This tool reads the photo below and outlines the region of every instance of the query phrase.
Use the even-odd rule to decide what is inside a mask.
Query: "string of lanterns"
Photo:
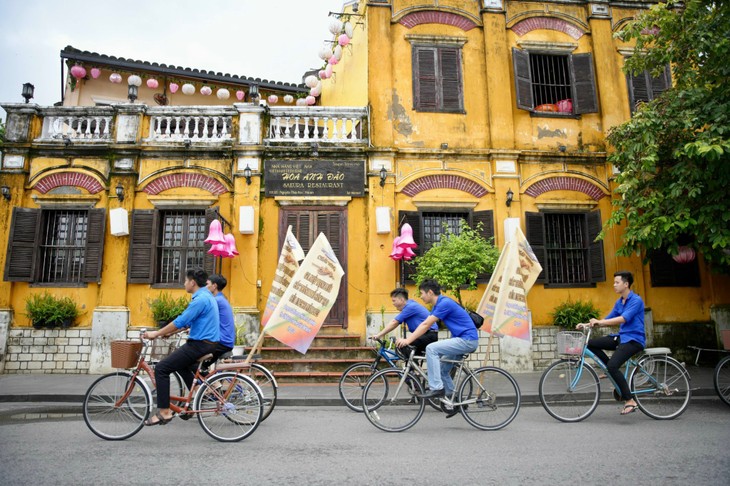
[[[342,18],[347,18],[344,22],[338,18],[332,19],[329,25],[329,31],[333,36],[335,40],[331,41],[331,45],[324,45],[319,51],[318,55],[324,62],[323,68],[318,71],[317,75],[310,75],[305,78],[305,85],[310,88],[309,95],[305,99],[303,104],[312,105],[316,104],[316,99],[321,95],[322,89],[322,80],[332,79],[334,66],[341,61],[343,53],[343,48],[349,45],[354,35],[354,27],[349,19],[351,14],[340,14]]]

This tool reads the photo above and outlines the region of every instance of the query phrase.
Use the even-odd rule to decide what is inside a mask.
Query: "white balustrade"
[[[109,141],[111,138],[111,127],[114,116],[108,115],[70,114],[48,114],[44,116],[43,123],[42,140],[58,140],[60,139],[74,141]]]
[[[301,143],[322,142],[345,143],[367,143],[366,126],[368,114],[367,108],[333,107],[270,107],[270,119],[267,142],[290,142]]]
[[[150,129],[149,136],[145,141],[168,142],[182,142],[188,140],[192,142],[217,142],[231,140],[232,116],[228,115],[209,115],[193,113],[194,114],[185,114],[154,115],[150,117]]]

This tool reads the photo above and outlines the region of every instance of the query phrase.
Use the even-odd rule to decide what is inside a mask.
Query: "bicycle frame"
[[[376,355],[372,368],[372,369],[376,369],[381,360],[385,360],[392,368],[397,366],[396,362],[402,359],[400,357],[396,352],[392,351],[386,347],[386,342],[382,339],[378,339],[377,342],[381,345],[377,351],[373,349]]]

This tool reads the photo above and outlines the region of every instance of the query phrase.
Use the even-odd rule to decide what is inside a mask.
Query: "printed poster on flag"
[[[270,318],[285,292],[289,286],[292,278],[299,268],[299,262],[305,258],[304,252],[298,241],[292,231],[292,227],[289,225],[284,241],[272,285],[261,322],[265,329]]]

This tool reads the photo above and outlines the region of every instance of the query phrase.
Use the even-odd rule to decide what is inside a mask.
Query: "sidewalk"
[[[49,374],[2,374],[0,378],[0,417],[35,413],[39,414],[80,413],[84,396],[88,388],[100,375],[76,374],[71,375]],[[277,406],[342,406],[337,384],[301,384],[279,383]],[[717,397],[713,383],[713,368],[692,366],[687,367],[691,377],[692,398],[705,397]],[[520,387],[523,405],[539,405],[538,384],[542,371],[536,372],[520,373],[513,374]],[[613,389],[607,382],[602,388],[603,395]]]

